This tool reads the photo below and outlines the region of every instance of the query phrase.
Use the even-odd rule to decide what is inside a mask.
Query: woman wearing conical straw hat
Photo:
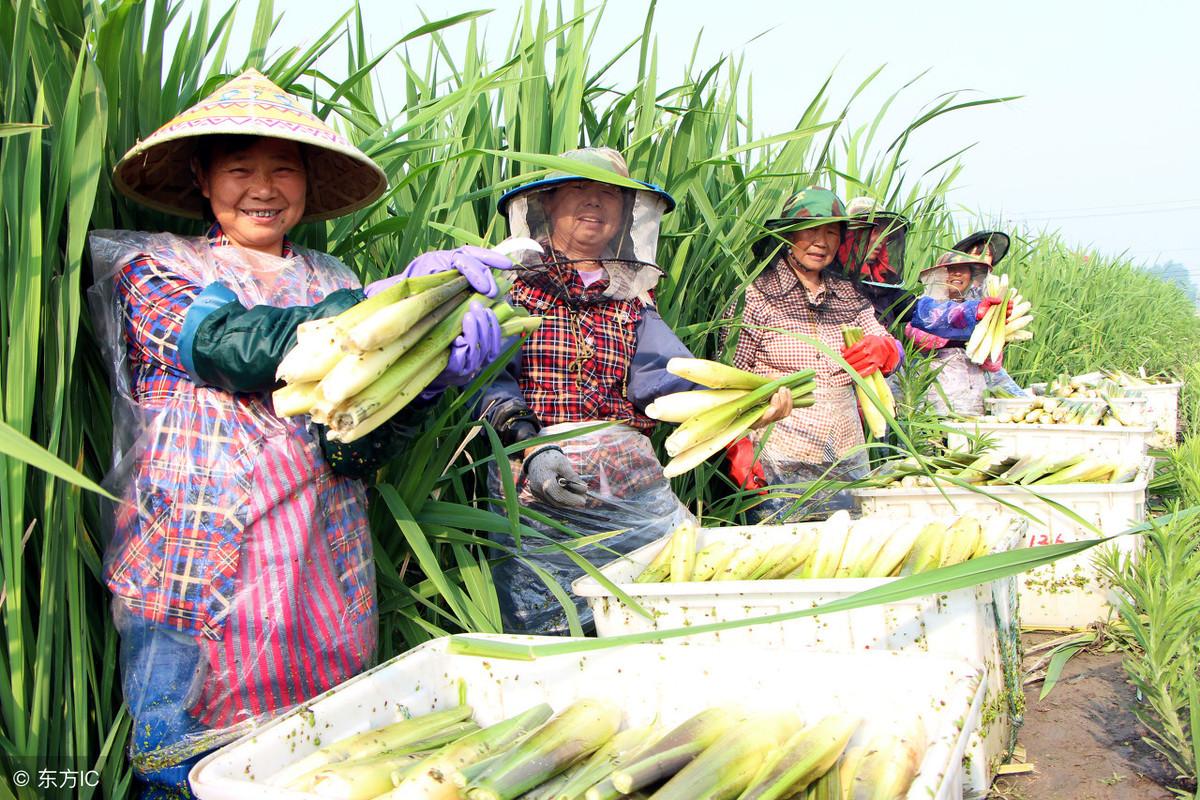
[[[297,705],[370,666],[376,648],[377,608],[363,478],[403,445],[398,441],[424,412],[417,408],[354,445],[334,445],[305,417],[279,418],[271,405],[277,366],[295,340],[299,323],[337,314],[374,293],[333,257],[292,244],[287,234],[299,222],[336,217],[367,206],[383,194],[387,179],[376,164],[279,87],[252,69],[234,79],[132,148],[115,168],[114,183],[123,193],[151,208],[211,222],[207,234],[197,237],[117,231],[98,232],[92,236],[94,310],[110,356],[115,390],[115,455],[109,483],[121,499],[103,564],[121,642],[122,686],[133,720],[131,760],[146,797],[189,796],[187,772],[201,754],[229,740],[272,713]],[[500,335],[495,316],[480,305],[471,310],[436,387],[465,383],[498,354]],[[457,268],[476,291],[493,296],[498,291],[490,270],[512,265],[486,249],[425,253],[401,274],[415,275]]]

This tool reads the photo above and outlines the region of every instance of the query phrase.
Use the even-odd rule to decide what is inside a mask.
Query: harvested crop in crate
[[[659,397],[647,407],[646,414],[653,419],[679,423],[679,427],[666,439],[665,446],[671,460],[664,469],[664,476],[671,478],[688,472],[745,434],[766,413],[772,395],[781,388],[791,388],[794,406],[801,407],[813,404],[812,393],[815,389],[814,372],[807,370],[773,380],[717,362],[688,358],[671,358],[667,366],[667,371],[710,389],[676,393]]]
[[[1000,423],[1039,424],[1054,424],[1115,427],[1136,426],[1141,423],[1139,415],[1103,399],[1097,400],[1079,401],[1054,397],[1033,397],[1028,401],[1007,412],[982,418]]]
[[[838,512],[819,525],[805,525],[795,542],[769,545],[713,543],[695,553],[694,566],[688,573],[676,573],[677,550],[697,547],[693,524],[685,522],[668,538],[660,552],[635,579],[635,583],[694,581],[854,578],[882,578],[914,574],[968,560],[992,552],[1004,530],[997,526],[987,530],[974,516],[964,515],[949,525],[937,521],[926,524],[911,521],[885,526],[870,520],[851,521],[846,511]]]
[[[843,714],[805,722],[791,712],[748,715],[734,708],[710,707],[665,732],[656,724],[621,730],[622,709],[609,700],[580,699],[553,716],[550,706],[539,705],[507,720],[482,728],[474,723],[469,705],[435,712],[344,739],[306,757],[268,779],[268,784],[342,800],[515,800],[609,800],[644,796],[653,800],[817,798],[872,797],[900,800],[914,780],[926,749],[920,719],[913,720],[914,733],[863,736],[867,744],[846,750],[862,721]]]
[[[885,488],[906,488],[950,486],[964,482],[976,485],[1020,485],[1033,487],[1082,483],[1126,483],[1134,480],[1141,463],[1128,464],[1089,454],[1066,456],[1049,455],[1020,458],[1001,458],[990,453],[979,455],[954,454],[925,460],[931,472],[927,472],[916,460],[906,459],[888,464],[874,478],[874,485]]]

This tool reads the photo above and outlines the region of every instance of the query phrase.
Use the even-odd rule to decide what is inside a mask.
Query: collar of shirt
[[[800,280],[795,271],[782,257],[773,266],[773,278],[779,293],[790,295],[795,292],[802,291],[809,304],[815,306],[822,305],[828,294],[847,300],[853,296],[854,290],[850,282],[829,273],[829,268],[822,272],[821,285],[815,293],[809,290]]]
[[[206,234],[211,247],[230,246],[237,246],[224,232],[219,222],[213,222]],[[285,237],[283,241],[282,250],[282,257],[286,259],[294,256],[293,246],[289,238]]]

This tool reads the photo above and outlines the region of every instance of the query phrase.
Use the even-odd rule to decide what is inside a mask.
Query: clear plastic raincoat
[[[577,264],[555,248],[551,206],[556,189],[578,177],[562,176],[523,187],[501,201],[512,235],[539,241],[545,252],[527,257],[519,269],[509,300],[543,319],[499,378],[484,393],[481,407],[506,444],[606,420],[620,424],[557,442],[588,489],[583,508],[560,508],[539,501],[528,489],[520,458],[511,463],[522,508],[555,520],[579,536],[616,533],[577,552],[598,566],[669,533],[679,522],[692,517],[673,493],[646,435],[656,424],[641,412],[659,395],[696,388],[665,370],[669,358],[691,355],[656,311],[651,292],[662,274],[655,263],[660,216],[674,205],[666,194],[648,185],[646,190],[620,189],[620,213],[604,220],[606,240],[601,257]],[[567,619],[551,582],[568,594],[571,582],[585,572],[567,553],[548,547],[546,541],[523,536],[519,555],[494,567],[507,631],[567,634]],[[614,150],[587,150],[568,153],[627,176],[624,161]],[[523,522],[564,543],[575,538],[526,515]],[[490,482],[494,496],[503,494],[498,468],[493,464]],[[591,616],[583,600],[574,601],[584,627],[590,626]],[[510,548],[517,545],[509,536],[499,535],[496,541]]]
[[[134,719],[132,766],[153,786],[186,790],[186,772],[198,755],[238,735],[266,715],[291,707],[358,673],[374,658],[377,624],[372,551],[362,483],[334,472],[303,418],[282,419],[274,415],[269,392],[238,392],[203,383],[191,358],[197,327],[209,314],[235,300],[248,309],[302,307],[358,300],[356,277],[333,257],[285,244],[284,257],[272,257],[230,245],[215,225],[208,238],[102,230],[91,238],[96,285],[90,290],[93,310],[112,371],[115,427],[114,464],[105,484],[120,501],[105,552],[104,577],[114,596],[113,615],[120,634],[125,697]],[[242,344],[250,361],[265,343],[249,336]]]

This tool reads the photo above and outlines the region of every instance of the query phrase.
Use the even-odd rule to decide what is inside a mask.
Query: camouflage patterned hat
[[[934,269],[958,266],[981,267],[989,271],[992,269],[993,265],[987,256],[970,254],[951,250],[942,254],[934,264],[921,270],[922,275]]]
[[[631,179],[626,159],[617,151],[610,148],[581,148],[562,153],[561,157],[590,167],[608,172],[625,179]],[[542,190],[567,182],[582,180],[597,180],[596,177],[580,175],[561,170],[551,170],[546,177],[511,190],[501,197],[498,204],[499,212],[507,216],[508,205],[512,199],[527,192]],[[674,210],[675,202],[671,195],[655,184],[633,179],[650,193],[658,196],[665,204],[664,214]]]
[[[786,200],[779,216],[766,221],[763,226],[771,231],[797,230],[813,226],[802,224],[810,220],[818,223],[835,222],[841,223],[844,237],[847,227],[846,210],[840,198],[831,190],[816,186],[811,186],[794,194]],[[752,247],[757,257],[762,258],[782,241],[778,232],[761,237]]]
[[[994,267],[1005,257],[1010,245],[1010,237],[1005,233],[994,231],[977,231],[969,235],[954,245],[952,250],[967,254],[976,249],[990,257],[990,264]]]

